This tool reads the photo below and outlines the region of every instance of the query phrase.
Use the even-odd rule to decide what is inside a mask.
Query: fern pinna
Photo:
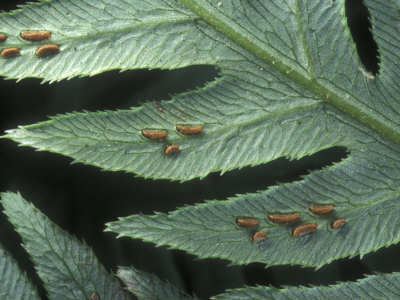
[[[378,47],[380,64],[377,76],[367,72],[361,63],[347,25],[344,0],[337,1],[289,0],[285,1],[143,0],[116,1],[108,0],[43,0],[0,15],[1,46],[0,73],[6,79],[42,78],[44,82],[53,82],[78,76],[90,76],[114,69],[175,69],[195,65],[215,66],[220,76],[204,87],[177,95],[156,105],[150,102],[128,110],[73,113],[53,117],[49,120],[7,131],[4,137],[23,145],[68,156],[75,161],[111,171],[126,171],[145,178],[184,181],[204,177],[213,172],[225,172],[246,166],[260,165],[280,158],[298,159],[334,147],[344,147],[349,155],[338,163],[311,173],[297,182],[276,185],[266,190],[179,208],[171,213],[135,214],[106,224],[106,231],[116,232],[119,237],[130,237],[182,250],[202,258],[223,258],[238,266],[255,262],[267,265],[298,265],[319,268],[337,259],[366,254],[399,241],[400,148],[400,80],[398,25],[400,20],[398,0],[364,0],[371,18],[372,33]],[[350,288],[348,297],[377,298],[399,296],[398,273],[369,276],[360,281],[325,287],[275,289],[267,287],[245,288],[230,291],[215,298],[308,297],[319,295],[334,299]],[[152,298],[162,293],[167,297],[191,297],[153,276],[133,269],[122,269],[117,273],[128,289],[140,298]],[[12,198],[17,200],[21,212],[35,210],[15,194],[3,194],[3,203],[6,213],[24,239],[24,228],[10,211]],[[104,290],[91,291],[82,287],[82,295],[109,299]],[[34,260],[52,298],[52,286],[42,274],[39,261]],[[38,250],[24,245],[34,258]],[[66,233],[57,230],[54,239]],[[118,289],[119,297],[130,297]],[[143,285],[143,277],[153,284]],[[83,275],[77,281],[87,282]]]

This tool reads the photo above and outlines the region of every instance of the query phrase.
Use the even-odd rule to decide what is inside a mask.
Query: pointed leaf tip
[[[86,245],[64,231],[52,222],[32,205],[23,199],[20,194],[8,193],[2,193],[1,198],[5,213],[20,235],[23,241],[23,246],[30,255],[35,265],[39,276],[43,281],[50,298],[55,299],[88,299],[94,292],[102,299],[110,299],[127,300],[131,298],[127,295],[112,276],[105,271],[103,266],[99,263],[92,250]]]

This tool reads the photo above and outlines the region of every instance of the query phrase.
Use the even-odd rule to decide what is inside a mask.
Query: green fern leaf
[[[140,300],[174,299],[179,300],[195,300],[199,298],[195,297],[192,297],[175,287],[168,283],[161,281],[157,276],[140,271],[133,268],[122,268],[118,270],[118,277],[124,282],[127,287],[127,290],[131,292]]]
[[[24,247],[30,255],[42,280],[49,295],[50,299],[96,299],[91,295],[95,294],[102,299],[130,299],[119,285],[116,280],[109,275],[99,263],[89,247],[79,242],[58,227],[34,207],[23,199],[19,194],[9,193],[3,193],[1,196],[1,201],[7,216],[22,238]]]
[[[27,55],[1,61],[0,72],[9,78],[39,77],[51,81],[78,75],[89,75],[114,68],[176,68],[196,64],[214,65],[220,72],[220,78],[199,90],[179,95],[157,107],[151,104],[125,111],[71,114],[56,117],[51,120],[9,131],[6,137],[25,145],[70,156],[76,161],[98,166],[107,170],[123,170],[154,179],[164,178],[182,181],[205,176],[214,170],[223,172],[244,166],[262,164],[281,157],[297,159],[334,146],[345,147],[350,155],[342,162],[311,174],[300,182],[283,185],[256,194],[239,196],[223,202],[211,202],[181,209],[173,213],[150,216],[135,215],[111,224],[107,228],[120,234],[184,250],[202,257],[224,257],[235,263],[297,264],[319,267],[337,258],[364,254],[399,241],[399,196],[400,170],[399,75],[398,55],[400,46],[397,39],[399,15],[397,0],[365,0],[370,11],[373,30],[380,52],[380,73],[375,77],[366,72],[360,63],[346,23],[343,1],[258,1],[244,2],[239,0],[222,2],[201,0],[131,1],[124,11],[115,12],[117,33],[107,31],[108,17],[116,8],[105,1],[85,0],[74,6],[75,1],[70,1],[74,16],[82,15],[79,32],[73,32],[71,39],[63,41],[60,54],[42,60],[30,53],[30,64],[22,64]],[[2,15],[4,22],[22,28],[15,20],[32,10],[49,20],[47,12],[53,7],[64,5],[65,1],[51,1],[50,9],[45,3],[27,7],[16,13]],[[294,213],[301,214],[299,223],[292,225],[275,224],[266,218],[269,213]],[[297,224],[316,224],[318,231],[295,239],[290,234]],[[143,136],[142,129],[164,129],[169,133],[165,140],[151,140]],[[176,129],[179,124],[202,125],[205,131],[196,135],[184,135]],[[309,205],[334,205],[334,211],[325,217],[309,212]],[[259,226],[249,230],[236,226],[237,217],[258,218]],[[54,32],[54,42],[58,43],[57,35],[67,34],[62,25],[45,23],[44,29]],[[268,232],[268,239],[254,244],[251,239],[256,230]],[[136,32],[147,40],[139,48],[127,40]],[[103,40],[108,37],[113,46],[123,39],[127,41],[118,52]],[[337,229],[332,229],[332,221],[344,217],[348,223]],[[169,144],[178,145],[180,151],[172,155],[164,154]],[[87,5],[103,8],[87,16]],[[122,27],[127,23],[137,24],[127,30]],[[124,22],[129,15],[138,22]],[[82,66],[75,64],[79,57],[84,62]],[[98,34],[91,34],[92,27],[98,28]],[[25,68],[16,73],[17,64]],[[133,60],[126,56],[132,52]]]
[[[91,76],[107,70],[116,69],[124,70],[135,68],[163,68],[167,69],[181,67],[193,64],[201,64],[209,58],[208,51],[211,45],[203,44],[204,48],[189,47],[201,38],[194,22],[198,19],[194,14],[183,8],[174,1],[116,1],[108,0],[60,1],[42,0],[37,3],[30,3],[13,12],[0,14],[0,30],[8,37],[2,44],[3,48],[20,48],[20,55],[9,59],[0,59],[0,74],[8,78],[22,79],[29,77],[35,77],[42,78],[46,81],[56,81],[77,76]],[[21,38],[21,31],[33,31],[47,31],[51,34],[50,38],[39,41],[31,41]],[[60,49],[59,53],[43,58],[34,55],[40,47],[49,44],[58,45]],[[187,47],[176,47],[181,39],[187,43]],[[210,58],[210,64],[216,61]]]
[[[251,299],[334,299],[396,299],[400,296],[400,273],[394,273],[392,274],[384,274],[369,276],[356,282],[341,283],[330,286],[317,286],[309,288],[303,287],[288,287],[284,289],[271,288],[267,287],[250,287],[241,289],[231,290],[224,294],[211,298],[214,299],[244,300]]]
[[[31,300],[40,300],[36,290],[31,283],[27,278],[25,274],[20,271],[17,265],[11,257],[0,245],[0,299]]]

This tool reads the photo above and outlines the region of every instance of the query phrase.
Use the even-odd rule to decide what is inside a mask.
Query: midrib
[[[274,57],[247,37],[239,32],[232,29],[222,16],[214,14],[211,10],[207,10],[205,6],[212,7],[204,2],[199,3],[195,0],[178,0],[195,14],[224,35],[256,57],[262,60],[266,63],[280,72],[288,78],[296,82],[321,98],[327,103],[335,107],[344,113],[350,116],[354,119],[370,128],[386,138],[394,142],[400,146],[400,133],[391,128],[373,115],[365,112],[361,112],[359,108],[353,104],[348,102],[333,91],[306,77],[297,72]],[[359,102],[359,107],[363,104]]]

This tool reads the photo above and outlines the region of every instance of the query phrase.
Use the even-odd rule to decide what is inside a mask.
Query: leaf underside
[[[346,23],[343,0],[303,1],[226,1],[219,5],[219,1],[165,0],[140,1],[58,0],[31,5],[13,13],[0,15],[1,30],[10,36],[3,44],[22,48],[20,57],[0,60],[0,74],[9,78],[41,77],[46,81],[55,81],[75,76],[92,75],[111,69],[163,68],[169,69],[195,65],[213,65],[220,73],[220,78],[200,89],[176,96],[158,106],[151,103],[126,111],[72,113],[43,122],[9,131],[6,136],[24,145],[69,156],[76,161],[97,166],[107,170],[132,172],[142,177],[185,181],[217,171],[224,172],[245,166],[267,163],[280,157],[296,159],[336,146],[345,147],[349,153],[348,159],[322,170],[313,172],[300,182],[278,185],[266,191],[238,196],[224,201],[211,201],[200,205],[182,208],[169,214],[158,213],[153,216],[134,215],[109,224],[107,229],[119,234],[187,251],[202,257],[226,258],[235,264],[261,262],[268,265],[291,264],[319,267],[338,258],[364,254],[395,243],[400,239],[399,227],[400,146],[400,85],[399,45],[397,25],[399,21],[398,0],[365,0],[371,16],[372,32],[379,48],[381,70],[375,78],[366,72],[360,63]],[[21,29],[51,30],[51,43],[60,44],[61,53],[47,58],[36,58],[34,51],[40,43],[23,41],[18,35]],[[301,213],[300,223],[293,225],[275,224],[266,219],[267,213]],[[295,225],[317,223],[318,231],[295,239],[290,236]],[[168,130],[166,141],[152,141],[141,135],[144,128]],[[203,125],[204,131],[196,136],[183,135],[175,129],[178,124]],[[336,208],[328,216],[319,216],[309,212],[308,207],[317,204],[332,204]],[[239,227],[235,223],[236,217],[250,217],[259,219],[259,226],[250,230]],[[250,238],[255,230],[267,231],[268,239],[254,244]],[[167,144],[179,145],[181,151],[168,156],[163,153]],[[331,229],[331,221],[346,217],[347,223],[339,229]]]
[[[16,230],[22,238],[24,247],[31,257],[34,263],[39,276],[43,281],[45,287],[50,299],[90,299],[94,293],[101,299],[112,299],[121,300],[130,298],[119,285],[115,278],[108,274],[100,264],[90,248],[59,228],[33,206],[24,200],[19,194],[9,193],[1,193],[1,202],[8,217],[11,223],[15,226]],[[12,297],[6,299],[15,299]]]
[[[2,249],[2,247],[0,244],[0,299],[31,300],[40,300],[36,290],[32,284],[27,278],[25,274],[20,271],[16,263],[6,251]]]
[[[23,239],[23,245],[32,258],[49,294],[49,299],[130,299],[98,263],[91,250],[84,244],[80,244],[72,237],[60,229],[18,194],[8,193],[2,193],[1,199],[5,212]],[[304,299],[313,298],[336,299],[351,299],[358,298],[365,299],[398,298],[400,294],[400,273],[371,275],[356,282],[341,283],[330,286],[300,287],[288,287],[281,289],[266,287],[251,287],[229,290],[224,294],[218,295],[211,299]],[[161,281],[157,276],[140,271],[133,268],[119,268],[118,277],[124,282],[127,290],[132,292],[138,299],[199,299],[189,295],[172,285]],[[25,276],[19,270],[15,263],[4,250],[0,250],[0,275],[1,299],[39,299],[35,290]],[[37,251],[41,248],[42,252]]]
[[[251,299],[350,299],[397,299],[400,295],[400,273],[393,273],[391,274],[384,274],[368,276],[365,278],[356,282],[341,283],[330,286],[316,286],[311,288],[303,287],[294,287],[282,289],[263,287],[247,288],[231,290],[224,294],[211,298],[214,299],[226,299],[233,300],[238,299],[242,300]]]
[[[280,288],[257,286],[259,287],[248,287],[228,290],[223,294],[211,297],[211,299],[236,299],[240,300],[255,299],[350,299],[397,299],[400,295],[400,273],[385,274],[369,275],[364,278],[354,282],[338,283],[334,285],[326,286],[300,287],[288,287]],[[182,291],[171,285],[160,280],[157,276],[140,271],[132,267],[119,269],[118,274],[119,278],[126,284],[128,290],[132,292],[139,300],[144,299],[197,299],[186,294]]]

